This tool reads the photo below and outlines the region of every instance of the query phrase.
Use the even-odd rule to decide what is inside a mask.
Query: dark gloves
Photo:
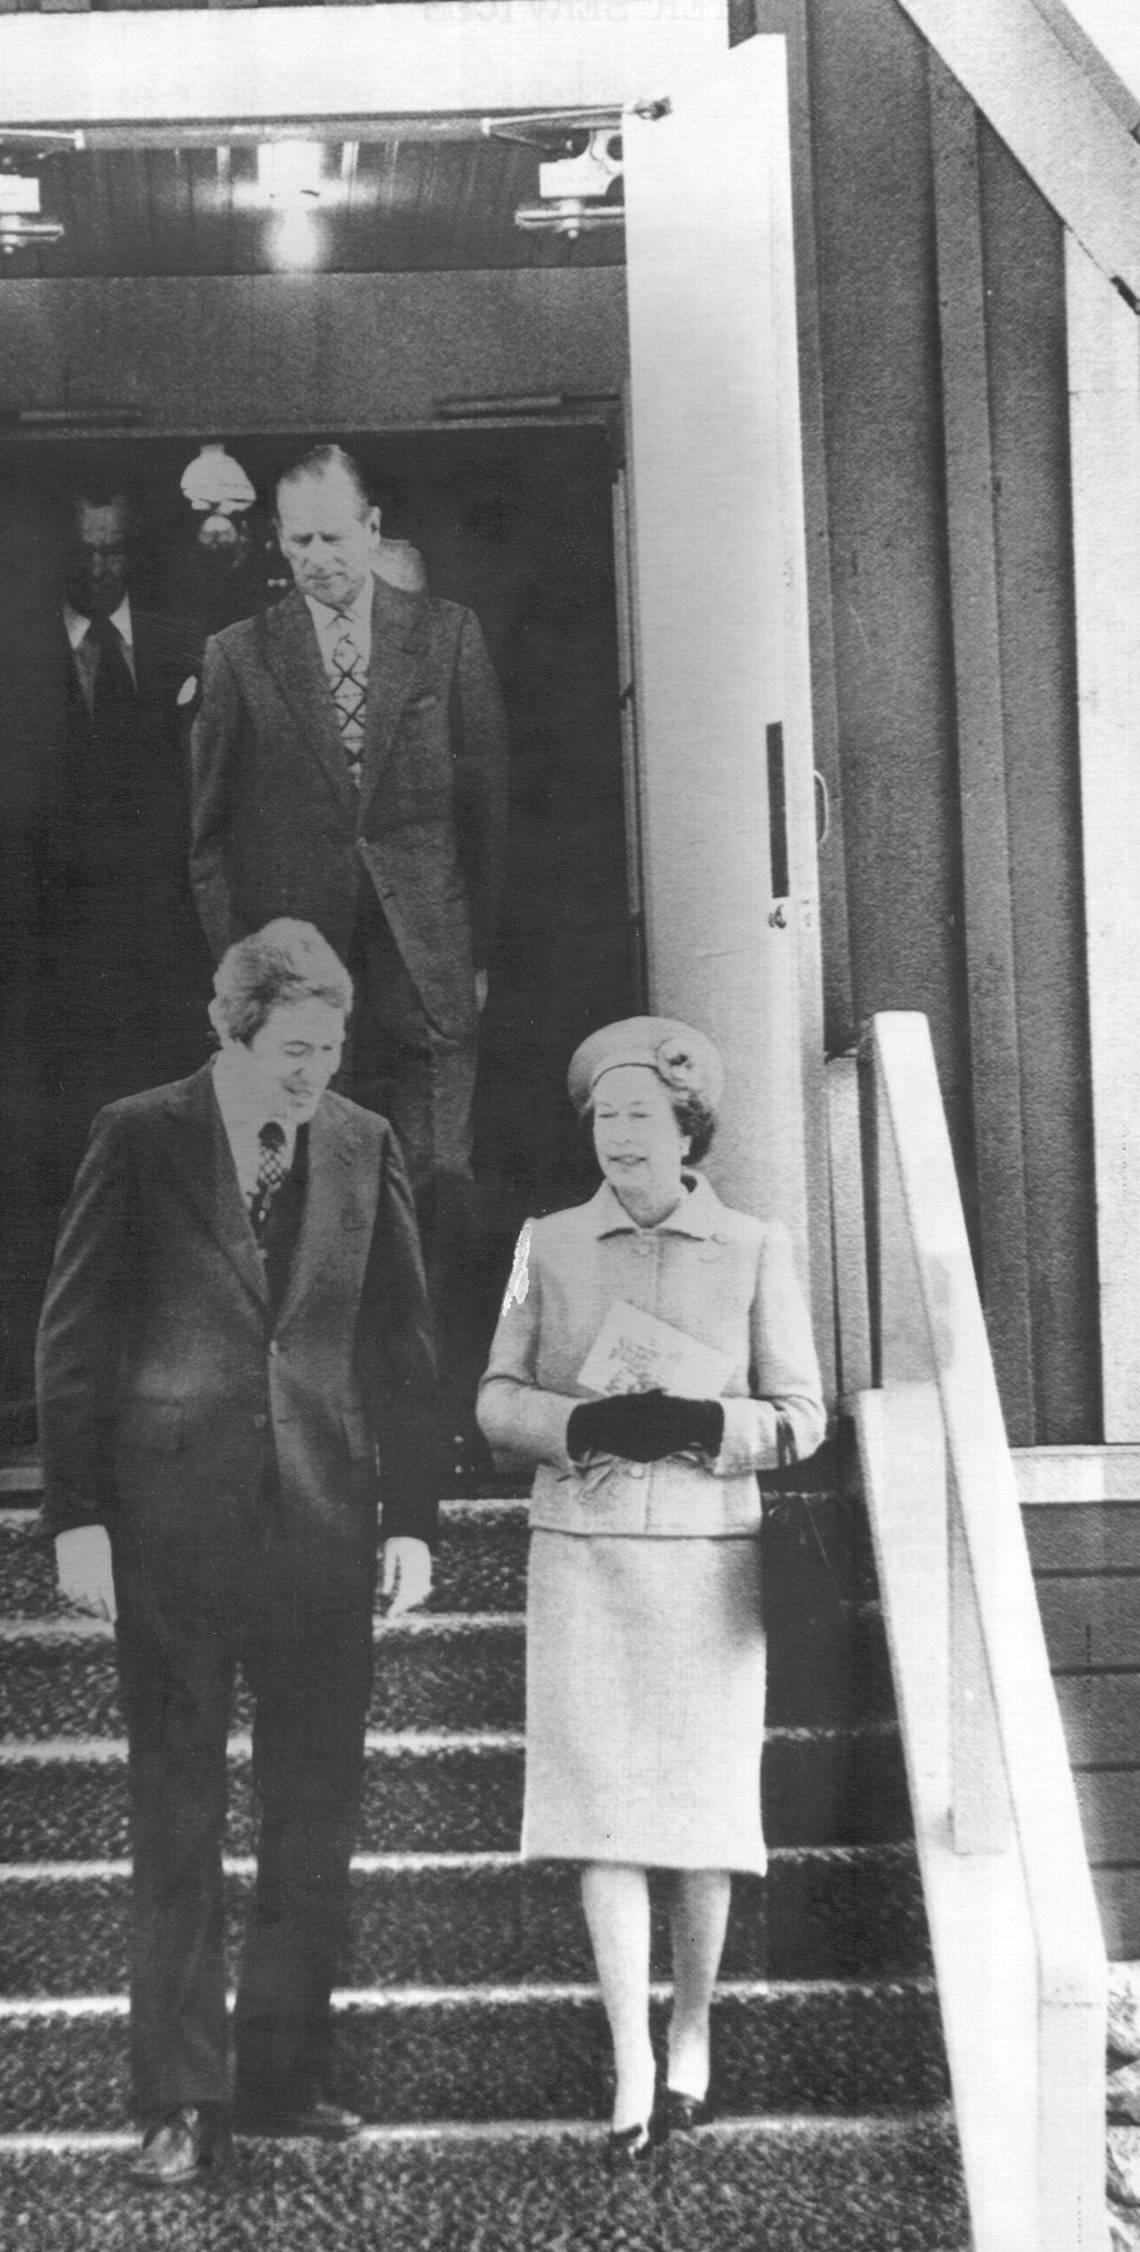
[[[724,1412],[720,1401],[682,1399],[657,1390],[613,1395],[579,1404],[572,1410],[567,1427],[567,1451],[577,1461],[592,1453],[607,1454],[646,1463],[695,1449],[714,1457],[719,1451],[724,1431]]]

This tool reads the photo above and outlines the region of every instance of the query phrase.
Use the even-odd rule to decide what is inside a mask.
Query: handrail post
[[[1106,1963],[1077,1801],[1052,1682],[997,1388],[926,1022],[913,1014],[874,1018],[864,1045],[867,1107],[863,1131],[875,1301],[874,1380],[853,1402],[915,1823],[976,2252],[1100,2252],[1105,2241],[1104,2070]]]
[[[1003,1853],[1012,1843],[1011,1813],[994,1702],[964,1524],[952,1465],[947,1480],[949,1597],[951,1838],[959,1855]]]

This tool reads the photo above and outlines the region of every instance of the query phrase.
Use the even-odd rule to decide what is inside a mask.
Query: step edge
[[[497,2006],[517,2010],[537,2004],[591,2005],[601,2000],[597,1983],[588,1981],[521,1981],[516,1984],[488,1982],[436,1987],[417,1985],[335,1989],[332,1999],[333,2013],[341,2017],[381,2016],[434,2009],[441,2012]],[[936,1993],[933,1975],[917,1973],[886,1978],[744,1979],[718,1981],[715,1999],[762,2003],[778,1996],[802,1995],[817,2000],[826,1996],[870,1998],[890,1994],[923,1997]],[[0,2023],[10,2026],[54,2020],[68,2022],[128,2017],[129,1998],[125,1991],[103,1995],[0,1997]],[[673,1994],[670,1981],[654,1981],[650,1988],[651,2000],[663,2005]]]
[[[366,1736],[365,1757],[408,1755],[427,1758],[445,1751],[523,1751],[526,1738],[521,1728],[497,1730],[459,1729],[390,1731],[369,1730]],[[107,1736],[30,1739],[0,1739],[0,1765],[79,1765],[85,1760],[97,1766],[127,1761],[127,1739]],[[898,1724],[894,1718],[873,1718],[846,1726],[828,1723],[815,1727],[775,1726],[767,1731],[767,1744],[851,1744],[898,1739]],[[252,1738],[248,1731],[235,1731],[228,1737],[228,1758],[247,1762],[252,1756]]]
[[[524,1862],[516,1850],[358,1852],[352,1856],[354,1875],[489,1872],[560,1867],[557,1863]],[[775,1867],[810,1866],[831,1863],[838,1867],[904,1864],[917,1868],[917,1850],[913,1839],[852,1844],[832,1843],[770,1846],[768,1850],[769,1878]],[[73,1861],[0,1863],[0,1890],[33,1884],[75,1884],[99,1881],[128,1881],[132,1862],[125,1856]],[[227,1876],[252,1876],[257,1872],[255,1855],[224,1855],[222,1868]]]
[[[816,2135],[846,2142],[854,2133],[886,2140],[902,2139],[920,2127],[947,2130],[955,2126],[952,2104],[920,2105],[909,2111],[871,2109],[860,2113],[771,2112],[722,2116],[699,2131],[703,2137],[730,2139],[751,2135],[769,2141],[785,2135],[804,2140]],[[356,2141],[367,2146],[386,2147],[437,2141],[456,2145],[521,2141],[569,2140],[596,2143],[601,2128],[597,2119],[571,2118],[475,2122],[451,2121],[366,2124]],[[128,2151],[137,2147],[137,2132],[121,2130],[32,2130],[0,2134],[0,2157],[85,2154]]]

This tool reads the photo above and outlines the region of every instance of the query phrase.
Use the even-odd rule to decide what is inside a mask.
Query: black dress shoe
[[[707,2095],[701,2098],[672,2089],[666,2089],[664,2101],[664,2124],[666,2133],[685,2132],[709,2123],[715,2115],[713,2106]]]
[[[197,2179],[204,2170],[224,2162],[232,2152],[228,2126],[219,2110],[187,2105],[177,2108],[150,2126],[146,2131],[139,2151],[129,2165],[129,2176],[142,2186],[158,2189],[176,2188]]]
[[[278,2138],[312,2137],[329,2142],[345,2142],[359,2134],[364,2124],[361,2116],[327,2098],[314,2097],[303,2103],[288,2105],[244,2098],[239,2095],[235,2106],[234,2125],[240,2134]]]

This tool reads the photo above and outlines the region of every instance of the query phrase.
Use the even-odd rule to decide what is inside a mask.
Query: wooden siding
[[[818,574],[827,558],[827,603],[816,602],[816,724],[835,737],[845,884],[830,897],[827,855],[820,861],[828,945],[849,934],[848,976],[827,975],[829,1051],[840,1052],[873,1010],[920,1009],[929,1017],[1010,1435],[1016,1444],[1065,1444],[1102,1436],[1089,1056],[1081,865],[1062,227],[1044,199],[958,89],[954,103],[961,164],[946,166],[945,72],[893,0],[755,0],[755,28],[788,32],[791,70],[806,73],[813,195],[797,222],[813,234],[800,274],[817,276],[817,294],[800,315],[805,392],[820,399],[827,537],[809,550]],[[977,818],[978,777],[983,777],[1001,822]]]
[[[1087,1849],[1092,1866],[1108,1953],[1117,1958],[1140,1956],[1140,1499],[1134,1501],[1027,1507],[1023,1513],[1061,1715],[1075,1775]]]

